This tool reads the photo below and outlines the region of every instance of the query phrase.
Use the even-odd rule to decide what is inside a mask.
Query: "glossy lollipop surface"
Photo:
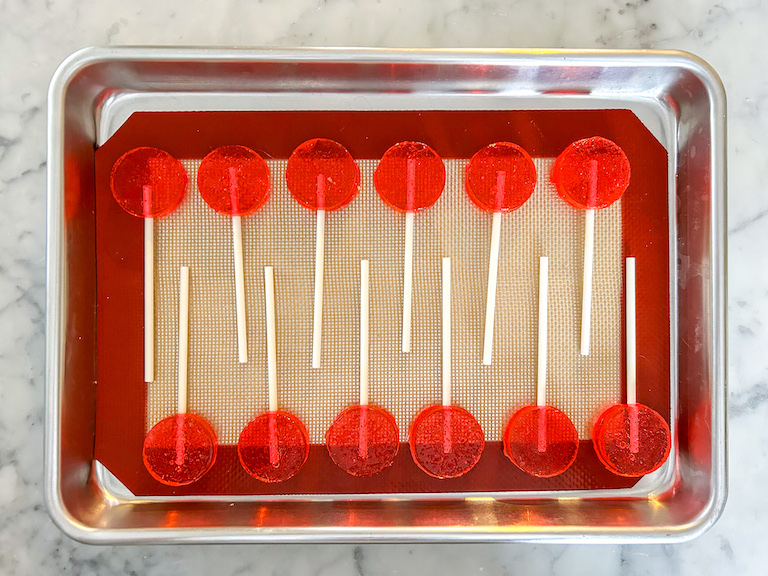
[[[273,483],[284,481],[294,476],[305,463],[309,453],[309,437],[306,428],[296,416],[284,411],[264,412],[252,420],[241,433],[238,442],[238,455],[243,468],[252,476],[264,482]]]
[[[445,186],[445,167],[441,158],[433,149],[424,143],[407,141],[395,144],[385,152],[374,173],[374,185],[381,198],[393,209],[400,212],[418,212],[431,206],[438,200]]]
[[[543,478],[559,475],[569,468],[575,460],[578,452],[579,442],[578,435],[574,425],[566,414],[553,406],[543,406],[531,405],[523,408],[514,414],[508,423],[503,435],[504,451],[508,458],[519,468],[530,475]]]
[[[457,406],[434,405],[426,408],[417,416],[412,426],[409,442],[412,456],[415,462],[425,473],[437,478],[456,478],[469,472],[478,462],[482,454],[485,444],[483,431],[476,419],[466,410]]]
[[[357,194],[360,181],[359,167],[350,154],[340,143],[328,139],[318,138],[303,143],[294,150],[287,162],[285,178],[287,186],[292,196],[301,204],[309,209],[331,211],[342,207],[349,203]]]
[[[114,164],[110,176],[110,186],[114,198],[125,211],[135,216],[145,218],[155,218],[165,216],[176,208],[184,198],[188,184],[188,176],[181,162],[163,150],[149,147],[140,147],[124,153]]]
[[[658,469],[668,458],[671,448],[671,432],[668,424],[658,412],[643,404],[618,404],[610,407],[600,415],[593,428],[593,443],[598,456],[605,466],[614,473],[621,476],[636,477],[648,474]]]
[[[399,431],[393,416],[384,409],[371,405],[357,405],[345,409],[336,419],[326,433],[326,446],[333,461],[342,469],[354,476],[372,476],[391,466],[399,450]]]
[[[143,459],[146,469],[157,481],[170,486],[181,486],[191,484],[199,479],[213,467],[217,452],[217,437],[211,426],[205,419],[193,414],[186,413],[167,417],[156,424],[146,436],[143,447]]]
[[[261,156],[247,147],[238,145],[230,145],[217,148],[208,154],[202,161],[198,170],[197,179],[198,188],[202,197],[209,206],[218,212],[238,216],[248,215],[259,209],[268,200],[270,189],[269,168]]]
[[[558,193],[563,199],[576,208],[583,209],[599,209],[606,208],[621,197],[629,185],[631,172],[629,160],[623,150],[612,141],[601,137],[593,137],[573,142],[556,159],[551,176],[552,181],[555,185]]]
[[[467,168],[466,189],[471,200],[481,209],[491,212],[509,212],[521,207],[533,194],[537,180],[536,168],[529,154],[519,146],[508,142],[497,142],[482,149],[473,156]]]

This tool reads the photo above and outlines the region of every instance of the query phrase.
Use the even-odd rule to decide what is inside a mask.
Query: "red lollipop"
[[[217,148],[208,154],[202,161],[198,170],[197,182],[200,193],[207,204],[216,211],[232,215],[236,298],[236,315],[238,339],[238,358],[241,363],[247,362],[247,330],[241,217],[252,213],[259,209],[268,199],[270,189],[269,170],[264,160],[255,152],[244,146],[231,145]]]
[[[275,302],[274,273],[272,267],[265,268],[265,286],[269,403],[269,411],[258,415],[241,432],[238,442],[238,455],[243,468],[252,476],[262,481],[271,483],[284,481],[294,476],[305,463],[309,452],[309,437],[305,427],[299,418],[285,411],[278,410]]]
[[[294,476],[305,463],[309,452],[309,439],[307,431],[302,422],[292,414],[284,411],[272,410],[259,415],[250,422],[242,432],[238,441],[238,454],[242,466],[250,475],[264,482],[272,483],[281,482]]]
[[[475,418],[465,409],[451,405],[451,353],[450,258],[443,258],[443,266],[442,321],[443,325],[442,390],[442,405],[430,405],[417,415],[411,428],[409,441],[412,456],[415,462],[425,473],[437,478],[454,478],[464,475],[474,467],[480,459],[485,443],[483,431]]]
[[[600,415],[593,429],[593,442],[597,455],[608,469],[618,475],[632,477],[645,475],[657,469],[666,461],[671,449],[671,434],[669,426],[662,416],[648,406],[637,403],[636,392],[636,322],[635,259],[631,257],[626,259],[626,294],[627,404],[612,405]]]
[[[149,147],[140,147],[123,154],[113,165],[110,177],[110,185],[113,196],[118,203],[126,212],[144,219],[144,366],[145,382],[152,382],[154,378],[154,234],[154,218],[165,216],[176,208],[181,202],[186,192],[188,181],[187,175],[182,164],[165,151]]]
[[[178,352],[178,386],[177,393],[178,413],[162,420],[153,427],[145,438],[143,449],[143,460],[146,468],[152,477],[164,484],[172,486],[180,486],[190,484],[200,479],[213,466],[217,451],[217,437],[209,423],[199,416],[188,413],[188,351],[189,329],[189,267],[180,267],[180,280]]]
[[[312,367],[319,368],[320,364],[324,262],[325,212],[339,209],[349,203],[357,193],[360,180],[359,168],[350,154],[340,143],[327,139],[319,138],[305,142],[295,149],[288,160],[285,174],[287,186],[292,196],[302,205],[317,212],[314,301]]]
[[[551,178],[560,196],[575,208],[586,209],[583,280],[581,343],[580,349],[582,355],[589,355],[590,344],[592,274],[594,255],[594,228],[595,210],[607,207],[620,198],[627,188],[630,180],[630,164],[623,150],[616,143],[601,137],[593,137],[574,142],[564,150],[556,160],[552,171]]]
[[[331,457],[338,466],[353,476],[373,476],[392,464],[399,448],[399,431],[393,416],[384,409],[368,404],[369,394],[369,295],[370,289],[368,260],[361,260],[361,313],[360,336],[360,404],[348,408],[341,412],[326,433],[326,446]]]
[[[402,352],[411,352],[411,326],[413,270],[414,213],[433,206],[445,188],[445,168],[442,160],[434,150],[425,144],[417,142],[401,142],[391,147],[385,152],[374,173],[374,184],[380,196],[390,207],[405,214],[405,233]]]
[[[155,425],[146,436],[143,447],[143,462],[151,476],[161,483],[172,486],[181,486],[190,484],[200,479],[213,466],[217,452],[217,439],[215,433],[208,422],[196,415],[187,413],[179,413],[162,420]]]
[[[503,440],[505,454],[520,469],[533,476],[545,478],[559,475],[571,466],[577,456],[579,441],[577,432],[572,422],[565,413],[554,407],[546,404],[547,335],[548,299],[548,257],[540,257],[539,295],[539,319],[538,356],[536,405],[525,406],[514,414],[505,428]]]
[[[471,159],[466,171],[466,190],[472,201],[482,209],[493,213],[487,293],[483,363],[487,365],[491,364],[493,344],[493,334],[500,242],[501,214],[518,209],[531,197],[536,185],[537,177],[535,165],[527,152],[517,145],[506,142],[498,142],[485,147],[476,153]]]

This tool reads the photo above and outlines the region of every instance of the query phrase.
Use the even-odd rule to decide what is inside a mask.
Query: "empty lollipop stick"
[[[411,352],[412,294],[413,288],[413,260],[415,220],[414,207],[416,188],[416,164],[415,159],[409,157],[406,161],[406,204],[405,227],[404,260],[403,303],[403,317],[402,352]]]
[[[265,278],[265,294],[267,350],[268,380],[269,412],[278,411],[277,380],[276,337],[275,287],[273,266],[266,266],[264,270]]]
[[[546,406],[547,355],[548,331],[548,257],[540,257],[539,290],[538,333],[537,372],[537,387],[536,400],[538,406]]]
[[[494,323],[495,317],[495,307],[497,284],[500,240],[501,220],[502,212],[494,212],[493,216],[488,279],[484,341],[483,364],[490,365],[492,360]]]
[[[246,363],[248,359],[247,334],[245,290],[242,233],[242,223],[239,211],[237,180],[237,175],[235,167],[230,167],[229,172],[231,202],[232,206],[232,222],[235,272],[236,312],[238,343],[238,358],[240,363]]]
[[[591,314],[593,269],[594,257],[595,208],[586,209],[585,226],[585,233],[583,279],[582,308],[581,343],[581,355],[589,355],[590,349]],[[598,164],[596,160],[590,160],[589,188],[590,206],[595,205],[592,200],[596,197],[597,187],[597,172]]]
[[[323,296],[324,256],[325,234],[325,220],[324,199],[325,179],[323,175],[319,174],[317,178],[317,184],[319,204],[321,208],[317,210],[316,239],[315,272],[314,299],[313,336],[312,363],[312,368],[316,369],[320,367],[321,341]]]
[[[148,216],[151,212],[151,200],[152,188],[148,186],[143,186],[143,208],[145,213],[144,222],[144,376],[145,382],[154,382],[154,377],[154,219]]]
[[[449,256],[442,259],[442,402],[443,406],[451,406],[451,264]]]
[[[639,450],[639,426],[637,405],[637,375],[636,352],[636,278],[635,257],[627,257],[626,262],[626,285],[625,289],[626,323],[626,360],[627,382],[627,402],[629,406],[630,428],[630,452],[636,454]]]
[[[360,405],[367,405],[369,402],[369,308],[370,292],[369,261],[365,259],[361,261],[361,300],[360,323]]]
[[[178,402],[177,413],[182,414],[186,413],[188,409],[188,367],[189,345],[189,292],[190,272],[188,266],[180,266],[179,285],[179,310],[178,333],[178,366],[177,401]]]

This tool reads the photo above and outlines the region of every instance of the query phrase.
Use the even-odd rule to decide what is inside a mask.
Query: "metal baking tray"
[[[719,78],[705,63],[686,53],[657,51],[451,51],[348,49],[286,50],[91,48],[75,53],[60,66],[51,83],[49,101],[46,461],[45,494],[51,517],[69,536],[91,543],[190,542],[530,541],[671,541],[691,538],[714,524],[724,505],[727,491],[725,457],[725,94]],[[670,235],[673,458],[651,485],[625,493],[538,493],[463,495],[403,495],[360,499],[321,497],[265,499],[222,497],[160,499],[137,498],[123,491],[94,459],[95,415],[95,305],[94,152],[134,111],[263,110],[326,110],[331,109],[438,110],[631,109],[668,151]],[[73,205],[85,209],[86,221],[66,218]]]

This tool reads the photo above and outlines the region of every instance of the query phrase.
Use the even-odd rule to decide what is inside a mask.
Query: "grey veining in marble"
[[[710,0],[550,1],[451,0],[417,1],[294,0],[234,1],[0,0],[0,353],[0,574],[216,574],[375,575],[384,574],[570,574],[611,575],[724,574],[757,575],[767,573],[768,549],[764,542],[768,513],[768,495],[764,489],[768,471],[768,365],[768,269],[764,256],[768,238],[768,162],[768,37],[768,5],[760,0],[739,0],[717,3]],[[724,516],[712,530],[692,543],[670,546],[554,546],[527,545],[103,547],[82,546],[62,535],[49,521],[41,496],[42,460],[44,280],[45,105],[48,80],[60,60],[82,46],[123,44],[288,46],[341,45],[455,47],[680,48],[706,58],[722,76],[729,96],[730,432],[731,490]]]

